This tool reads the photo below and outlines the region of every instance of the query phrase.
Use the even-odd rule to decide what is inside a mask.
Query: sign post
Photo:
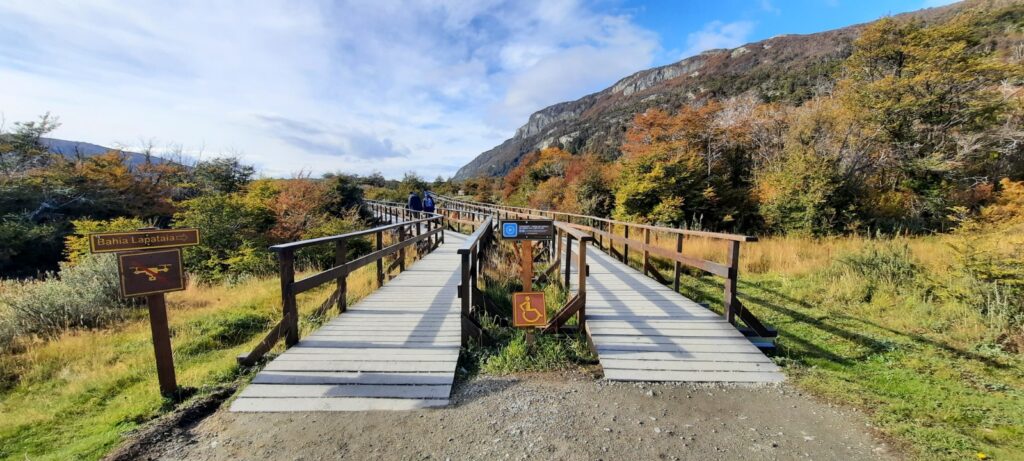
[[[500,224],[502,238],[506,240],[518,241],[520,245],[520,271],[522,284],[524,292],[513,293],[513,327],[526,329],[526,341],[528,348],[532,348],[534,341],[534,329],[547,325],[547,315],[544,296],[544,292],[533,292],[533,247],[534,241],[545,241],[552,240],[554,236],[554,222],[550,220],[503,220]]]
[[[150,318],[158,378],[161,394],[167,397],[175,396],[177,388],[164,293],[185,290],[185,278],[180,247],[197,245],[199,241],[198,229],[174,229],[166,230],[144,229],[136,232],[99,233],[90,235],[90,248],[93,253],[117,252],[117,256],[121,295],[126,298],[145,296]]]

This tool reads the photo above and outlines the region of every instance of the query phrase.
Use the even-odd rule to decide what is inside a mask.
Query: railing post
[[[563,244],[562,239],[562,235],[563,233],[561,229],[557,228],[555,230],[556,247],[552,257],[553,260],[557,259],[562,253]]]
[[[648,268],[649,266],[649,256],[650,254],[648,248],[650,244],[651,238],[651,232],[650,228],[644,228],[644,239],[643,258],[642,265],[643,263],[642,273],[647,276],[649,272]]]
[[[461,312],[460,325],[467,321],[469,317],[471,301],[470,276],[469,260],[470,256],[468,252],[461,252],[461,263],[460,268],[461,274],[459,289],[458,288],[461,305]],[[462,345],[468,344],[467,328],[462,327]]]
[[[682,264],[678,260],[674,262],[674,266],[673,277],[674,277],[673,286],[674,291],[679,292],[680,288],[680,284],[681,268]],[[676,234],[676,250],[677,254],[682,255],[683,241],[683,234]]]
[[[399,272],[405,272],[405,258],[406,252],[404,247],[399,250],[398,254],[399,262]],[[404,224],[398,227],[398,244],[402,243],[406,240],[405,235],[405,226]]]
[[[337,306],[339,312],[345,312],[347,308],[347,273],[340,276],[337,280],[337,289],[338,293]],[[347,261],[347,241],[343,239],[336,243],[335,265],[338,266],[344,265]]]
[[[376,266],[377,284],[378,288],[383,286],[384,282],[383,260],[383,256],[381,256],[376,259]],[[383,231],[378,231],[376,234],[376,251],[383,251]]]
[[[565,260],[566,262],[564,278],[565,290],[570,291],[571,261],[572,252],[571,254],[573,235],[566,233],[565,246]],[[580,268],[581,272],[584,269]]]
[[[293,287],[294,279],[294,252],[290,249],[285,249],[279,253],[279,272],[281,285],[283,322],[287,322],[287,333],[285,337],[285,343],[288,348],[299,341],[298,316],[296,298]]]
[[[729,247],[727,261],[729,266],[729,270],[728,276],[725,282],[724,293],[724,307],[727,320],[730,324],[736,325],[735,319],[737,303],[736,294],[738,275],[740,241],[731,241]]]
[[[585,310],[586,306],[586,278],[587,276],[586,241],[582,239],[579,244],[578,275],[578,281],[577,296],[580,303],[577,320],[580,331],[585,332],[586,316]]]
[[[624,223],[624,238],[627,240],[623,242],[624,247],[623,248],[623,255],[622,253],[623,262],[629,267],[629,256],[628,258],[629,250],[628,240],[629,238],[629,225]]]

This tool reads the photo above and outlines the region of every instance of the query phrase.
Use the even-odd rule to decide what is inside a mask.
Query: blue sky
[[[745,0],[687,1],[577,0],[469,1],[453,0],[348,2],[272,0],[237,1],[106,1],[6,0],[0,4],[0,111],[7,127],[48,111],[62,119],[56,137],[130,149],[151,145],[156,152],[177,151],[197,159],[234,154],[257,166],[264,175],[282,177],[338,171],[366,174],[377,170],[392,178],[413,170],[426,177],[448,176],[473,157],[508,138],[536,109],[601,90],[632,72],[676,61],[709,48],[728,48],[786,33],[811,33],[950,2],[946,0]]]

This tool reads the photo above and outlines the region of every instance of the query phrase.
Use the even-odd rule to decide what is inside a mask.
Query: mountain
[[[454,179],[462,180],[480,176],[502,176],[516,166],[525,154],[550,146],[559,146],[572,153],[593,152],[611,158],[618,156],[623,135],[636,115],[652,108],[671,110],[683,105],[712,98],[726,98],[752,92],[763,100],[798,104],[813,96],[816,86],[831,82],[842,61],[851,54],[853,41],[865,24],[807,35],[784,35],[730,49],[710,50],[672,64],[641,71],[620,80],[610,87],[574,101],[558,103],[534,113],[512,138],[481,154],[458,171]],[[930,22],[945,19],[967,7],[990,8],[1011,2],[1005,0],[971,0],[960,3],[898,15]]]
[[[67,158],[86,157],[90,157],[102,154],[112,150],[120,152],[126,159],[129,166],[134,166],[145,163],[148,157],[144,154],[120,150],[84,142],[64,140],[44,137],[39,140],[50,152],[62,155]],[[155,163],[161,163],[168,162],[168,160],[158,157],[150,156],[151,161]]]

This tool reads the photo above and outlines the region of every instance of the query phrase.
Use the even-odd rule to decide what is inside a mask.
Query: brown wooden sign
[[[547,325],[547,314],[545,304],[545,297],[543,292],[518,292],[513,294],[513,327],[542,327]]]
[[[100,253],[124,251],[145,250],[180,247],[197,245],[199,241],[199,230],[192,228],[186,229],[144,230],[139,231],[98,233],[90,235],[90,249],[92,253]]]
[[[118,254],[118,263],[121,282],[121,289],[123,297],[130,297],[185,290],[185,280],[180,249],[175,249]]]

